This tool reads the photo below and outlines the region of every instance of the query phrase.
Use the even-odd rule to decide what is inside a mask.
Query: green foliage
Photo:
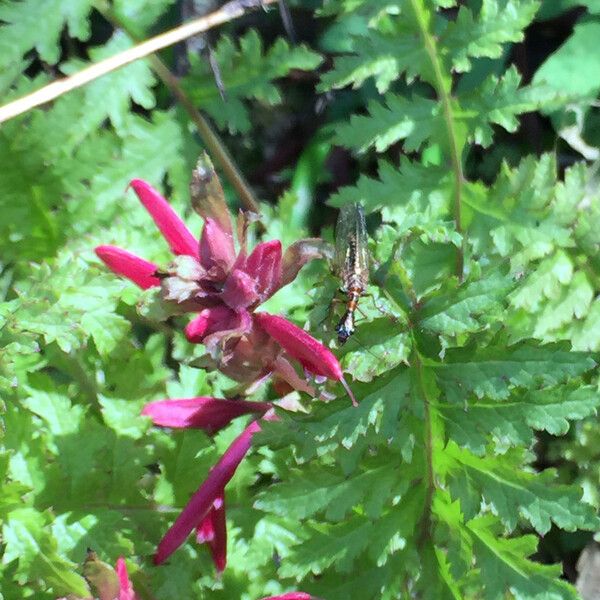
[[[598,84],[598,77],[600,66],[597,54],[594,50],[596,42],[600,33],[600,21],[595,19],[585,21],[578,25],[563,46],[548,58],[536,73],[536,80],[545,81],[556,89],[594,98],[599,89]]]
[[[265,52],[261,39],[256,31],[251,30],[239,39],[239,51],[230,37],[222,36],[215,50],[215,58],[222,73],[223,85],[227,99],[224,103],[215,83],[213,74],[207,61],[197,58],[193,61],[193,67],[189,77],[191,84],[190,96],[200,107],[211,115],[220,128],[227,129],[232,133],[247,133],[251,127],[250,117],[243,99],[253,99],[268,106],[273,106],[281,102],[281,93],[272,80],[285,76],[293,69],[311,70],[317,68],[321,61],[319,55],[302,46],[292,47],[281,37]]]
[[[110,587],[115,585],[111,567],[124,555],[140,598],[255,599],[298,588],[326,599],[576,599],[578,594],[557,563],[568,558],[546,547],[545,539],[589,539],[600,527],[597,353],[600,349],[600,218],[597,167],[553,149],[554,136],[539,156],[515,136],[525,112],[552,113],[552,125],[564,138],[567,115],[576,107],[584,117],[577,134],[593,151],[599,144],[596,122],[598,2],[507,0],[456,2],[452,0],[329,0],[314,16],[307,5],[298,13],[310,21],[305,45],[294,45],[279,36],[279,22],[258,10],[249,24],[224,26],[213,45],[227,97],[222,99],[205,55],[189,55],[190,69],[180,80],[185,92],[223,134],[242,172],[264,162],[259,188],[266,198],[290,178],[293,190],[263,210],[264,239],[282,238],[287,246],[307,232],[330,238],[329,215],[317,207],[330,172],[305,162],[341,144],[359,167],[355,183],[338,189],[327,200],[332,208],[361,201],[368,216],[372,260],[368,296],[361,298],[356,334],[340,348],[333,329],[342,309],[331,301],[339,286],[324,263],[308,265],[296,281],[272,299],[268,311],[283,312],[332,347],[360,404],[354,409],[340,386],[326,384],[321,400],[292,396],[254,439],[254,447],[227,487],[228,568],[217,578],[207,549],[190,540],[164,566],[154,566],[150,557],[170,524],[244,425],[240,419],[216,435],[154,428],[139,412],[151,399],[232,396],[240,391],[223,375],[188,367],[201,352],[181,335],[186,318],[164,315],[149,294],[105,271],[91,251],[99,244],[116,244],[164,266],[172,259],[167,246],[126,184],[140,177],[163,190],[196,234],[202,224],[190,209],[187,190],[191,169],[203,144],[146,61],[138,61],[2,125],[0,132],[0,247],[2,251],[0,326],[3,434],[1,454],[2,598],[91,597],[94,580],[82,565],[91,547]],[[114,1],[111,15],[123,28],[104,20],[105,6],[84,0],[37,2],[7,0],[0,5],[0,87],[7,101],[134,45],[127,31],[143,36],[172,26],[175,2]],[[536,19],[562,18],[574,6],[586,7],[568,38],[529,80],[508,58]],[[298,141],[305,158],[294,173],[269,169]],[[252,392],[260,400],[279,400],[274,385]],[[310,140],[295,139],[296,125],[310,122]]]
[[[20,62],[22,58],[29,50],[34,49],[38,52],[41,59],[51,64],[58,62],[60,52],[59,41],[64,25],[68,26],[70,36],[83,41],[89,38],[90,32],[89,15],[94,3],[89,0],[53,0],[42,7],[34,0],[10,0],[0,5],[0,19],[4,24],[0,38],[0,53],[3,67]]]

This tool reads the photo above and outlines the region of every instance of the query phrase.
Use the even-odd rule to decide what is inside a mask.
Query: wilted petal
[[[155,425],[176,428],[200,428],[211,434],[218,431],[227,425],[234,419],[242,415],[254,413],[263,414],[272,407],[270,403],[239,400],[220,399],[209,397],[197,397],[186,399],[173,399],[150,402],[144,406],[141,414],[150,417]]]
[[[199,544],[206,543],[209,545],[214,564],[218,572],[222,573],[226,566],[227,542],[226,519],[224,499],[224,490],[215,500],[212,507],[206,516],[196,528],[196,539]]]
[[[282,351],[278,343],[261,328],[254,324],[254,320],[248,312],[244,311],[251,323],[246,332],[241,335],[240,330],[225,335],[217,333],[204,341],[210,352],[211,348],[208,344],[221,335],[218,341],[218,347],[212,346],[219,351],[213,351],[212,355],[214,359],[213,368],[220,370],[223,374],[240,383],[255,383],[271,373],[273,361]]]
[[[299,377],[295,369],[286,359],[279,355],[273,363],[273,373],[279,377],[292,387],[293,389],[307,393],[312,396],[314,396],[316,392],[315,388],[312,386],[305,380]]]
[[[191,201],[194,209],[205,221],[210,218],[217,222],[222,230],[226,232],[231,236],[233,232],[230,216],[225,200],[221,184],[210,159],[206,153],[203,153],[198,160],[196,167],[192,174],[192,180],[190,186]]]
[[[319,238],[307,238],[294,243],[286,249],[283,258],[281,281],[279,287],[283,287],[295,279],[301,268],[308,262],[316,258],[324,258],[331,255],[331,246]]]
[[[208,218],[205,222],[200,241],[200,264],[216,279],[222,279],[226,273],[230,270],[235,260],[235,250],[232,235],[223,229],[216,220]]]
[[[154,559],[155,564],[161,564],[185,541],[187,537],[205,517],[215,501],[235,472],[241,461],[250,448],[253,434],[261,429],[257,421],[253,421],[233,442],[209,474],[206,479],[192,497],[159,544]]]
[[[277,240],[260,243],[255,248],[246,261],[245,270],[257,283],[257,290],[261,301],[266,300],[274,291],[280,287],[282,267],[282,255],[281,242]]]
[[[238,243],[240,248],[240,253],[246,256],[247,252],[247,234],[249,226],[254,222],[260,220],[260,215],[253,212],[240,209],[238,213],[236,226]]]
[[[133,179],[130,184],[168,243],[173,253],[177,255],[187,255],[198,258],[198,241],[166,200],[149,184],[143,180]]]
[[[141,258],[125,250],[118,247],[107,245],[103,245],[95,248],[96,255],[115,273],[125,277],[143,289],[146,289],[160,285],[161,281],[154,275],[158,269],[157,265]]]
[[[180,307],[186,303],[193,302],[199,298],[205,298],[210,294],[202,288],[202,279],[205,273],[199,262],[196,258],[186,255],[179,255],[163,271],[161,281],[163,292],[162,296],[164,300],[176,302]],[[195,310],[201,310],[197,306]]]
[[[254,316],[260,326],[283,347],[287,354],[299,361],[305,369],[316,375],[320,375],[341,382],[352,401],[353,405],[357,405],[353,394],[344,378],[340,363],[330,350],[306,332],[282,317],[265,313],[256,313]]]
[[[119,581],[119,593],[118,600],[137,600],[138,598],[134,591],[129,578],[125,561],[123,557],[119,557],[117,561],[115,570]]]
[[[260,600],[320,600],[317,598],[309,594],[302,592],[289,592],[284,594],[275,596],[265,597]]]
[[[222,299],[228,306],[235,310],[246,308],[255,303],[259,298],[257,291],[257,283],[255,279],[242,270],[236,269],[230,273],[223,288]]]

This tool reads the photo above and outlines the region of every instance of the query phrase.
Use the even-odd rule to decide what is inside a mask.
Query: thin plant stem
[[[426,494],[424,502],[424,509],[420,524],[420,533],[419,542],[422,546],[431,536],[431,520],[432,504],[436,486],[435,483],[433,452],[433,433],[431,411],[431,400],[428,395],[427,386],[425,382],[424,365],[418,351],[414,351],[413,367],[417,370],[418,385],[419,391],[422,397],[424,412],[424,448],[426,471]]]
[[[462,209],[463,189],[465,180],[463,171],[460,146],[457,133],[451,95],[445,80],[435,38],[429,30],[428,24],[424,20],[422,10],[426,9],[416,0],[410,0],[421,31],[424,47],[432,67],[434,78],[434,87],[438,95],[441,104],[447,132],[452,167],[454,174],[454,213],[455,229],[462,237],[463,241],[457,256],[456,273],[460,281],[463,281],[464,269],[465,240],[463,229]]]
[[[184,109],[194,123],[199,134],[210,155],[223,171],[225,176],[236,191],[244,208],[249,211],[260,214],[259,203],[253,191],[241,172],[237,167],[226,147],[209,122],[196,107],[180,84],[178,79],[158,55],[153,54],[148,56],[151,67],[163,83],[168,87],[172,94]],[[135,37],[110,9],[99,8],[100,12],[114,27],[123,30],[134,42],[138,42]]]
[[[197,34],[237,18],[245,14],[248,9],[256,8],[277,2],[277,0],[234,0],[229,2],[216,11],[149,39],[140,44],[90,66],[68,77],[53,82],[34,92],[0,107],[0,123],[8,120],[26,112],[31,109],[49,102],[100,77],[147,56]]]

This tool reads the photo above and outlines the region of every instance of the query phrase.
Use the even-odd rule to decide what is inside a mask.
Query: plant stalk
[[[245,14],[246,10],[274,3],[278,0],[232,0],[216,11],[149,39],[138,45],[92,65],[68,77],[53,82],[38,90],[0,107],[0,123],[15,117],[35,107],[49,102],[100,77],[131,63],[197,34],[237,18]]]
[[[421,6],[420,0],[411,0],[411,4],[419,26],[424,46],[432,67],[434,75],[434,87],[442,106],[444,120],[446,127],[452,166],[454,174],[454,214],[455,228],[462,238],[462,243],[457,256],[456,273],[460,281],[464,279],[464,267],[465,241],[463,232],[462,217],[462,202],[464,179],[461,157],[461,151],[459,145],[451,99],[451,92],[446,84],[434,37],[429,31],[428,26],[423,17],[423,12],[425,8]]]
[[[188,114],[190,118],[194,123],[199,134],[210,155],[223,171],[225,176],[236,191],[244,208],[249,211],[260,214],[260,208],[258,200],[245,178],[234,162],[226,147],[209,122],[196,107],[180,84],[178,79],[157,54],[147,56],[152,68],[160,79]],[[135,36],[116,16],[109,7],[99,9],[101,13],[113,26],[125,32],[134,42],[138,42]]]
[[[423,400],[424,420],[424,446],[426,470],[426,489],[424,503],[424,509],[420,524],[420,528],[419,543],[422,545],[427,539],[431,537],[431,517],[433,497],[435,490],[435,482],[433,458],[433,432],[431,418],[431,402],[427,392],[427,387],[424,377],[424,367],[420,356],[418,350],[415,350],[413,364],[417,372],[419,390]]]

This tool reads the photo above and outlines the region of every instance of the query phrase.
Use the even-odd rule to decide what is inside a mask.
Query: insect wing
[[[365,218],[364,211],[360,204],[344,205],[340,210],[336,227],[336,241],[334,265],[337,274],[341,279],[346,289],[352,279],[362,287],[366,287],[368,280],[369,259]]]
[[[367,234],[364,210],[362,206],[357,203],[356,238],[356,247],[355,270],[356,275],[360,277],[364,288],[367,286],[369,277],[369,255]]]

